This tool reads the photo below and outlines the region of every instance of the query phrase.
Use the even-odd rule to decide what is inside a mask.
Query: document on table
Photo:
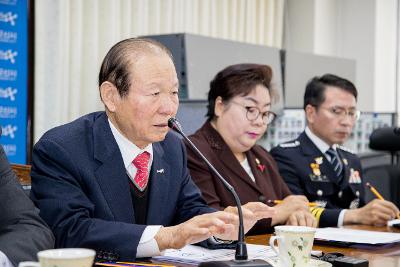
[[[340,242],[344,242],[354,244],[381,245],[400,242],[400,233],[382,232],[362,230],[357,230],[346,228],[320,228],[316,230],[315,238],[316,240],[329,241]]]
[[[188,245],[181,249],[170,249],[166,250],[163,256],[157,256],[152,258],[161,261],[166,261],[196,265],[197,265],[201,262],[210,261],[219,261],[230,260],[234,259],[235,255],[235,250],[231,249],[222,249],[212,250],[197,246],[192,245]],[[247,244],[247,248],[249,259],[261,259],[266,261],[274,265],[278,259],[276,255],[269,246],[259,245]]]

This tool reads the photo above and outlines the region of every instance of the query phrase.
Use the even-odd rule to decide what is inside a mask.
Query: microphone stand
[[[221,181],[224,185],[232,194],[236,203],[238,211],[239,222],[238,241],[236,245],[235,260],[225,261],[212,261],[200,263],[198,267],[215,267],[219,266],[234,267],[238,266],[243,267],[273,267],[265,261],[261,260],[248,260],[247,248],[244,239],[244,227],[242,209],[240,200],[234,188],[230,185],[207,159],[200,151],[192,142],[183,132],[181,128],[180,123],[174,118],[170,118],[168,121],[168,126],[177,132],[189,143],[192,148],[197,154],[208,166],[212,171]]]

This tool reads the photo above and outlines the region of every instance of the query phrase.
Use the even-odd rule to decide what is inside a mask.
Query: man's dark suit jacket
[[[19,262],[37,260],[37,251],[53,248],[54,244],[54,238],[52,233],[45,223],[39,216],[39,212],[27,195],[23,191],[14,172],[12,171],[2,146],[0,144],[0,250],[7,256],[14,266],[17,266]]]
[[[53,129],[47,132],[34,147],[32,173],[32,198],[41,210],[40,214],[50,226],[56,236],[56,247],[83,247],[95,249],[103,258],[127,260],[135,259],[137,246],[146,225],[136,225],[128,178],[120,151],[111,131],[105,112],[96,112],[84,116],[70,123]],[[184,145],[174,133],[168,133],[164,141],[153,144],[153,159],[149,183],[149,199],[147,217],[147,225],[158,225],[169,226],[181,223],[199,214],[215,211],[207,206],[189,175]]]
[[[309,138],[304,131],[297,139],[290,142],[279,145],[271,150],[271,154],[275,159],[278,164],[279,170],[291,191],[295,194],[305,195],[311,202],[316,201],[326,204],[326,208],[322,213],[319,222],[319,227],[337,226],[338,217],[342,209],[355,208],[364,205],[364,189],[362,181],[362,172],[360,160],[356,155],[340,147],[336,148],[339,155],[343,162],[344,170],[343,180],[339,181],[336,177],[333,167],[325,156]],[[322,161],[318,168],[320,172],[314,171],[310,164],[316,164]],[[357,172],[360,179],[353,179]]]
[[[268,152],[260,146],[256,145],[245,153],[255,179],[254,183],[250,177],[240,164],[220,134],[213,128],[209,122],[206,122],[197,132],[189,137],[190,139],[215,167],[225,179],[234,187],[242,204],[250,202],[259,201],[265,203],[269,200],[282,199],[291,193],[281,177],[275,162]],[[211,207],[218,209],[222,209],[228,206],[236,206],[232,195],[224,186],[216,176],[211,172],[207,166],[186,143],[188,156],[188,166],[193,179],[202,192],[203,196]],[[271,219],[265,219],[259,221],[247,234],[259,234],[271,231]]]

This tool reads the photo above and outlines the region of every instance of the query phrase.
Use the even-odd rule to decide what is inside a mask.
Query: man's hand
[[[242,206],[243,219],[244,225],[244,230],[246,234],[255,224],[258,220],[274,216],[276,212],[274,208],[260,202],[249,202]],[[226,208],[223,210],[230,213],[237,214],[238,212],[237,207],[230,206]],[[220,238],[223,239],[236,240],[238,235],[238,227],[239,221],[235,222],[236,229],[234,234],[237,235],[230,238]]]
[[[386,225],[389,220],[396,218],[399,213],[399,209],[391,202],[384,200],[374,199],[362,208],[347,210],[344,216],[344,224],[360,224],[380,226]]]
[[[308,200],[305,196],[297,195],[291,195],[282,200],[283,202],[275,206],[276,210],[276,215],[272,217],[272,225],[283,224],[293,225],[306,226],[316,227],[317,223],[313,215],[309,212]]]
[[[238,222],[238,217],[234,214],[222,211],[210,213],[196,216],[185,222],[175,226],[161,228],[155,237],[157,243],[160,251],[170,248],[174,248],[176,249],[184,247],[186,245],[196,243],[204,240],[212,236],[219,237],[223,239],[229,239],[234,236],[235,232],[237,233],[237,228],[234,224]]]

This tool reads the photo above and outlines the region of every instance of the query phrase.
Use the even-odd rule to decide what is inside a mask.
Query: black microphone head
[[[176,119],[172,117],[169,119],[168,120],[168,127],[172,129],[175,127],[175,123]]]
[[[179,122],[176,118],[171,117],[168,121],[168,125],[170,128],[175,130],[181,133],[182,133],[182,127]]]

